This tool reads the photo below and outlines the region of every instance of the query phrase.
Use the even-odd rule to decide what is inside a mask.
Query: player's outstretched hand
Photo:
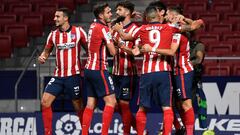
[[[139,11],[135,11],[133,12],[131,17],[137,20],[138,19],[143,19],[143,17],[142,13],[138,12]]]
[[[148,44],[144,44],[141,49],[141,52],[150,52],[154,49]]]
[[[199,20],[193,21],[192,25],[192,29],[196,30],[197,29],[204,27],[204,21],[201,19],[197,19]]]
[[[46,57],[41,55],[38,57],[38,60],[40,64],[44,64],[46,61]]]

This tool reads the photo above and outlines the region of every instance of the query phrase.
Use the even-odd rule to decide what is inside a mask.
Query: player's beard
[[[117,18],[113,19],[112,20],[112,25],[113,25],[120,22],[124,21],[126,17],[124,16],[117,16]]]

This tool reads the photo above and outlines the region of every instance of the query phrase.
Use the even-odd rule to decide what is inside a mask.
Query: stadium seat
[[[17,19],[17,16],[14,14],[9,14],[3,13],[5,14],[0,14],[0,19],[1,17],[0,21],[0,25],[11,24],[16,23]]]
[[[3,13],[5,10],[5,5],[4,4],[0,4],[0,13]]]
[[[73,11],[75,9],[75,5],[74,0],[52,0],[56,2],[54,3],[58,3],[59,7],[66,7]]]
[[[27,14],[32,12],[32,4],[28,3],[13,3],[9,5],[9,10],[7,11],[18,15],[22,15]]]
[[[233,13],[225,13],[224,15],[224,19],[232,22],[233,23],[239,23],[240,21],[240,13],[235,13],[237,12]]]
[[[25,1],[23,0],[0,0],[0,2],[5,4],[16,3],[20,3]]]
[[[27,34],[28,30],[27,32],[28,28],[27,25],[21,24],[14,24],[12,25],[5,25],[5,30],[4,30],[6,33],[11,35],[12,37],[12,43],[13,47],[25,47],[27,46],[28,38],[28,32]]]
[[[205,13],[199,13],[197,17],[197,18],[201,18],[202,19],[206,22],[208,23],[209,22],[219,22],[220,20],[220,14],[218,13],[207,12]]]
[[[206,12],[207,10],[207,3],[203,2],[194,1],[190,2],[185,2],[184,7],[184,12],[191,13],[197,13]]]
[[[185,17],[193,19],[193,14],[189,13],[184,13],[184,15]]]
[[[50,0],[25,0],[29,3],[36,4],[42,3],[43,4],[51,1],[52,0],[48,1]]]
[[[209,24],[209,31],[214,32],[220,33],[227,32],[232,32],[233,31],[233,27],[232,24],[228,24],[216,23],[213,23]]]
[[[232,44],[222,44],[220,41],[220,44],[208,45],[207,49],[208,48],[207,56],[215,56],[213,55],[218,56],[232,56],[233,54],[233,48]]]
[[[40,3],[36,5],[36,12],[38,12],[42,14],[43,14],[43,24],[45,25],[54,24],[53,18],[54,20],[54,14],[57,8],[58,8],[58,4],[52,3]]]
[[[222,13],[230,12],[234,11],[234,3],[227,1],[228,2],[220,1],[218,2],[213,2],[211,6],[211,10],[214,11],[216,11]]]
[[[88,0],[76,0],[74,1],[78,4],[87,4],[88,2]]]
[[[9,58],[11,57],[12,49],[12,43],[11,36],[9,35],[5,35],[1,34],[0,37],[0,41],[1,45],[0,50],[0,58]]]
[[[233,67],[233,71],[232,76],[240,76],[240,65],[234,65]],[[239,62],[239,64],[240,64],[240,63]]]
[[[43,34],[43,16],[41,15],[35,14],[31,14],[33,15],[24,15],[20,16],[20,22],[28,25],[28,34],[31,36],[42,36]]]
[[[218,33],[198,33],[196,36],[197,39],[202,42],[206,44],[210,42],[219,42],[220,41],[220,37]]]
[[[224,41],[228,41],[238,43],[239,45],[240,41],[240,33],[238,32],[233,32],[229,33],[224,33],[223,38]]]
[[[231,75],[231,69],[230,67],[232,66],[228,65],[223,65],[219,66],[218,64],[218,66],[214,65],[205,65],[204,75],[207,76],[227,76]]]

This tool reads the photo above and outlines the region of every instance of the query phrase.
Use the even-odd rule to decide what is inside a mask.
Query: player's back
[[[155,49],[170,49],[172,40],[172,37],[174,33],[179,31],[179,28],[173,25],[167,24],[162,24],[158,22],[153,22],[145,25],[143,25],[139,28],[140,30],[133,34],[133,38],[135,36],[139,36],[141,40],[142,45],[147,44],[148,44],[154,48]],[[171,60],[170,56],[164,56],[156,53],[150,52],[148,53],[144,53],[144,56],[143,73],[146,73],[160,71],[171,71],[171,65],[170,67]]]

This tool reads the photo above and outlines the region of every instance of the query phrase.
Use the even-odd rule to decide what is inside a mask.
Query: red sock
[[[112,118],[114,111],[114,107],[110,106],[105,106],[104,109],[103,113],[102,116],[103,114],[102,119],[102,135],[108,135],[108,130],[112,120]]]
[[[129,104],[123,103],[119,103],[119,105],[121,109],[121,114],[122,118],[123,126],[124,135],[128,135],[130,134],[131,124],[132,114],[130,109]]]
[[[185,121],[184,114],[185,114],[184,110],[181,109],[179,112],[180,117],[182,121],[182,122],[184,125],[185,127]]]
[[[185,112],[184,115],[184,122],[186,130],[186,135],[193,135],[194,121],[195,121],[194,117],[194,113],[193,108],[191,108]]]
[[[131,126],[134,127],[132,128],[136,130],[136,118],[132,115],[131,114],[132,119],[131,117]]]
[[[136,122],[137,134],[139,135],[143,135],[147,120],[146,112],[142,111],[138,111],[136,115]]]
[[[42,105],[42,115],[44,126],[44,135],[52,135],[52,111],[51,107],[43,107]]]
[[[174,119],[173,124],[176,130],[180,129],[181,126],[179,121],[178,120],[177,116],[174,114]]]
[[[163,131],[162,135],[167,135],[171,134],[173,122],[174,117],[173,119],[173,113],[172,109],[167,109],[169,110],[164,110],[163,113]]]
[[[80,109],[77,113],[78,116],[80,121],[81,126],[82,126],[83,120],[83,115],[84,109]]]
[[[83,113],[83,117],[82,128],[82,135],[88,135],[88,131],[92,120],[93,112],[95,110],[86,107]]]

